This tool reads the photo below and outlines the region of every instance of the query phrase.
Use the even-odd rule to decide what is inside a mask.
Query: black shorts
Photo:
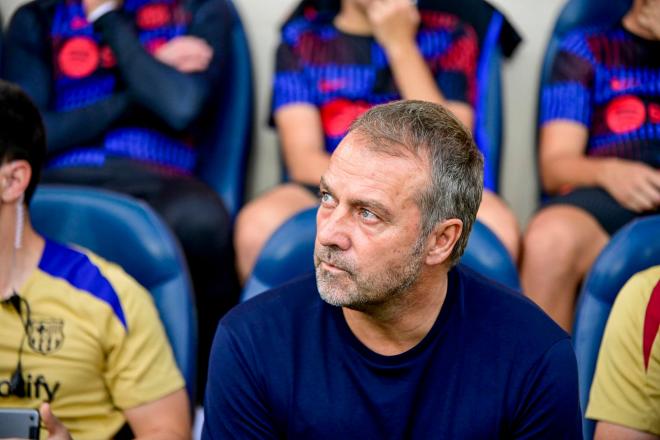
[[[543,204],[542,208],[557,205],[568,205],[580,208],[592,215],[606,232],[611,236],[630,221],[643,216],[658,213],[654,211],[643,213],[638,213],[627,209],[622,206],[607,192],[600,188],[579,188],[567,194],[554,197],[548,200]]]

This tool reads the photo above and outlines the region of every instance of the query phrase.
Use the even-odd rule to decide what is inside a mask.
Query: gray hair
[[[349,131],[366,138],[369,150],[399,157],[405,150],[424,160],[428,159],[430,166],[430,185],[423,189],[417,197],[417,203],[422,214],[421,238],[427,238],[437,223],[452,218],[459,218],[463,224],[463,231],[452,252],[450,259],[452,265],[456,264],[463,253],[482,198],[483,186],[483,158],[475,144],[471,134],[451,113],[440,105],[422,101],[410,100],[402,100],[373,107],[354,122]]]

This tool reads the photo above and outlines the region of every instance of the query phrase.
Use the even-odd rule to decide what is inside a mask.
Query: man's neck
[[[382,355],[391,356],[403,353],[409,350],[419,343],[429,332],[435,323],[444,303],[447,294],[448,282],[447,274],[443,272],[442,277],[434,276],[433,279],[425,280],[420,279],[411,290],[402,294],[385,304],[361,311],[343,308],[343,314],[349,327],[358,340],[371,350]]]
[[[14,228],[3,228],[2,239],[3,246],[0,250],[0,295],[1,299],[6,299],[21,288],[35,268],[38,266],[44,247],[44,239],[33,230],[26,216],[21,247],[20,249],[14,249]]]
[[[372,26],[364,9],[352,1],[342,1],[340,11],[334,19],[334,24],[340,31],[354,35],[369,36],[373,34]]]

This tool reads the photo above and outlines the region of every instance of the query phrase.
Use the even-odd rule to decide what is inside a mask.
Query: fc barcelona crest
[[[33,319],[29,326],[29,334],[28,343],[33,350],[42,354],[47,355],[57,351],[63,346],[64,337],[63,328],[64,324],[63,320],[55,318],[44,318],[42,319]]]

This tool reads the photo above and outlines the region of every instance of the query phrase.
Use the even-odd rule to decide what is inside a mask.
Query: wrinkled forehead
[[[355,132],[350,132],[341,142],[331,157],[330,165],[324,176],[324,180],[328,185],[345,187],[357,192],[363,191],[391,194],[392,198],[408,198],[416,195],[430,183],[428,161],[421,158],[402,146],[389,146],[385,147],[373,144],[370,139]]]
[[[368,132],[361,127],[349,132],[345,138],[347,142],[354,146],[358,146],[367,150],[375,154],[394,157],[400,157],[419,162],[424,165],[429,165],[428,156],[416,148],[412,148],[403,144],[401,140],[388,137],[383,134],[376,134]],[[340,145],[344,143],[342,139]]]

